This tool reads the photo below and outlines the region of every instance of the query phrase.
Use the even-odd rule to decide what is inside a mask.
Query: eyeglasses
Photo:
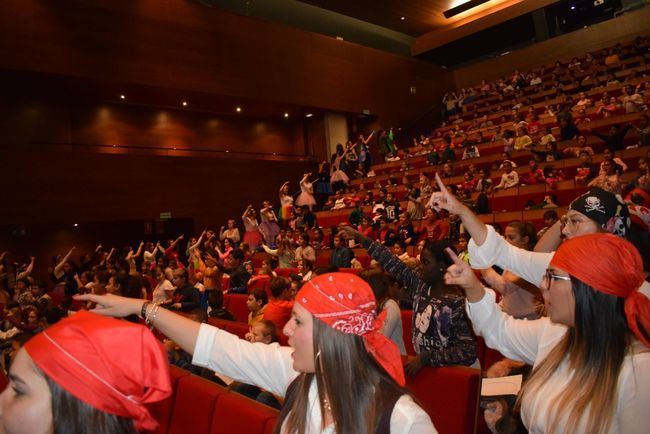
[[[547,282],[545,290],[548,291],[550,290],[551,281],[554,280],[559,280],[570,281],[571,279],[570,277],[566,276],[562,276],[551,273],[551,271],[547,269],[545,273],[545,277]]]

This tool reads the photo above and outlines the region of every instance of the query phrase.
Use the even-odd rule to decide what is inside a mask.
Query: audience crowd
[[[264,201],[259,209],[247,203],[240,220],[231,218],[223,225],[172,239],[148,240],[132,246],[97,245],[91,253],[73,248],[53,258],[20,258],[7,251],[0,254],[0,284],[2,367],[7,373],[17,352],[30,338],[64,318],[96,307],[105,298],[75,297],[82,294],[146,300],[202,324],[213,318],[234,322],[235,316],[224,307],[225,294],[247,295],[249,342],[272,346],[283,339],[283,330],[294,332],[297,294],[311,294],[311,281],[323,274],[342,272],[359,274],[373,292],[377,303],[372,314],[383,321],[378,329],[406,357],[401,310],[413,311],[411,343],[416,355],[407,357],[406,376],[415,376],[422,368],[459,365],[481,368],[477,358],[477,334],[506,357],[485,372],[490,377],[522,372],[531,379],[524,383],[520,407],[498,400],[488,403],[485,418],[492,433],[514,433],[526,426],[532,432],[642,432],[650,403],[650,361],[648,349],[650,322],[647,279],[650,218],[650,127],[648,116],[647,62],[650,58],[648,39],[640,39],[528,72],[515,71],[512,76],[446,94],[442,103],[443,125],[408,142],[405,131],[386,128],[338,145],[332,157],[294,183],[280,185],[277,202]],[[163,331],[169,362],[279,409],[286,398],[271,386],[235,381],[209,363],[195,365],[190,350]],[[530,187],[530,200],[513,211],[543,210],[542,221],[509,221],[503,226],[494,222],[496,198],[521,196]],[[603,333],[617,352],[612,362],[592,334]],[[616,325],[614,333],[592,324],[588,312]],[[609,285],[592,271],[583,271],[592,263],[608,273]],[[371,152],[374,145],[386,161],[373,164]],[[560,393],[567,380],[577,394]],[[126,320],[139,323],[142,319],[131,311]],[[618,276],[611,264],[626,268]],[[331,225],[332,216],[344,217]],[[389,372],[399,385],[401,377]]]

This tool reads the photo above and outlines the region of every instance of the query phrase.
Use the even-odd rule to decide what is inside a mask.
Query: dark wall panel
[[[0,101],[0,144],[14,146],[28,145],[34,143],[49,143],[95,145],[116,145],[120,146],[223,151],[294,155],[304,155],[305,151],[301,121],[263,121],[211,115],[205,113],[114,104],[101,104],[79,101],[7,98]]]
[[[219,226],[231,215],[239,220],[244,208],[251,202],[259,210],[262,200],[268,199],[277,204],[277,190],[284,181],[291,180],[293,190],[298,190],[297,184],[303,172],[313,166],[307,163],[233,159],[116,155],[74,151],[68,152],[37,152],[0,150],[0,181],[3,186],[3,211],[0,215],[0,225],[26,225],[42,223],[70,225],[74,223],[134,220],[152,220],[158,218],[161,212],[171,212],[173,218],[193,218],[198,227]]]

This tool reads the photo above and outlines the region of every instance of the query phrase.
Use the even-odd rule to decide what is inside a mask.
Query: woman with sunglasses
[[[445,275],[445,283],[462,286],[467,296],[467,311],[476,333],[484,338],[488,346],[496,349],[508,357],[533,365],[533,372],[521,391],[519,398],[522,420],[530,433],[613,433],[646,434],[650,420],[650,300],[637,290],[644,278],[641,257],[632,244],[612,234],[599,233],[572,238],[561,245],[550,262],[542,280],[542,291],[549,316],[538,320],[516,320],[499,309],[495,301],[495,292],[483,287],[468,264],[449,251],[454,262]]]

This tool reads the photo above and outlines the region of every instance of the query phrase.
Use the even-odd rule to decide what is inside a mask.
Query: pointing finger
[[[457,256],[457,255],[453,250],[448,247],[444,249],[448,255],[456,265],[462,266],[465,265],[465,262]]]
[[[448,193],[448,191],[446,187],[440,177],[438,173],[439,172],[436,172],[435,177],[436,182],[441,192],[446,193]]]

